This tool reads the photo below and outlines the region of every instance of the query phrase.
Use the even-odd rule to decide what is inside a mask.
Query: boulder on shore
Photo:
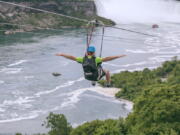
[[[154,24],[153,23],[152,28],[159,28],[159,25],[158,24]]]

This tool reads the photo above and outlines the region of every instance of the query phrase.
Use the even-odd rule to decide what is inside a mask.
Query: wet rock
[[[154,24],[153,23],[152,28],[159,28],[159,25],[158,24]]]
[[[53,72],[52,75],[56,77],[61,76],[61,73],[55,72]]]

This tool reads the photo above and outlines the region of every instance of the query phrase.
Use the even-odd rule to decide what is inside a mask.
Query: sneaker
[[[107,83],[106,82],[105,87],[112,87],[111,83]]]
[[[94,86],[97,84],[95,83],[97,82],[93,81],[90,83]]]

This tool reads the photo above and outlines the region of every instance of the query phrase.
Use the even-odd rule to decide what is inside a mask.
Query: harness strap
[[[91,42],[93,34],[95,27],[94,22],[93,24],[91,23],[87,24],[91,26],[88,26],[87,31],[87,48],[88,48]],[[89,32],[90,27],[91,29]]]
[[[99,54],[100,58],[102,55],[103,43],[104,39],[105,27],[103,25],[102,32],[102,36],[101,43],[100,56]]]

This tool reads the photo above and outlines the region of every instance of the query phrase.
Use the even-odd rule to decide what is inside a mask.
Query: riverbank
[[[88,88],[88,90],[97,92],[98,93],[102,94],[106,96],[113,97],[115,97],[116,93],[120,91],[120,89],[118,88],[108,88],[97,86],[98,87],[94,87]]]
[[[88,90],[97,92],[97,93],[110,97],[116,97],[116,94],[120,92],[122,89],[113,87],[108,88],[104,87],[96,86],[98,87],[94,87],[88,88]],[[117,98],[117,100],[118,100],[126,105],[129,110],[132,110],[133,108],[133,104],[135,104],[131,101],[121,98]]]

